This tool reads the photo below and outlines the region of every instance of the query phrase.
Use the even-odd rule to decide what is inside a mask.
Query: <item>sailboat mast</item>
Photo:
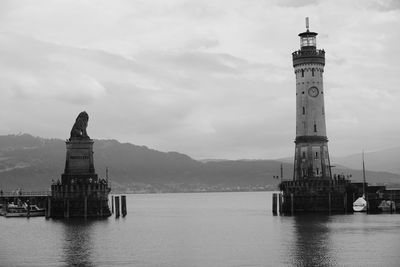
[[[362,155],[363,169],[363,195],[365,195],[365,185],[366,181],[365,174],[365,170],[364,155],[364,151],[362,151]]]

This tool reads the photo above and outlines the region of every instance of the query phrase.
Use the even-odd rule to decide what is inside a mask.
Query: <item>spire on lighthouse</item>
[[[306,28],[308,32],[309,30],[309,17],[307,17],[305,18],[306,24]]]

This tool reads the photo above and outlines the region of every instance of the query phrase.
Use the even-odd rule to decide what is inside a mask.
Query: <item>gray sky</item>
[[[269,1],[247,0],[206,1],[202,0],[134,1],[70,1],[49,0],[37,1],[0,1],[0,134],[29,133],[36,136],[66,139],[78,113],[86,109],[90,116],[88,132],[92,138],[100,139],[107,138],[146,146],[163,151],[178,151],[196,158],[277,158],[292,155],[294,150],[295,126],[295,81],[290,54],[299,48],[299,33],[305,30],[304,17],[310,17],[310,29],[319,33],[317,47],[326,50],[324,81],[327,127],[331,157],[390,147],[399,146],[400,124],[400,1],[360,0],[353,1],[273,0]]]

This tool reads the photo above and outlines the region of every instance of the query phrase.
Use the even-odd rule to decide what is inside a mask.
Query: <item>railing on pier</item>
[[[44,197],[51,196],[51,191],[11,191],[7,192],[0,192],[0,197]]]

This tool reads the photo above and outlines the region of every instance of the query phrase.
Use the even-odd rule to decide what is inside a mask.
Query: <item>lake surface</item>
[[[175,266],[179,267],[200,266],[347,266],[400,266],[400,214],[372,215],[363,214],[322,216],[272,216],[272,192],[246,192],[244,193],[207,193],[127,195],[128,216],[124,218],[111,217],[104,220],[47,220],[41,217],[35,218],[8,218],[0,217],[0,266]]]

